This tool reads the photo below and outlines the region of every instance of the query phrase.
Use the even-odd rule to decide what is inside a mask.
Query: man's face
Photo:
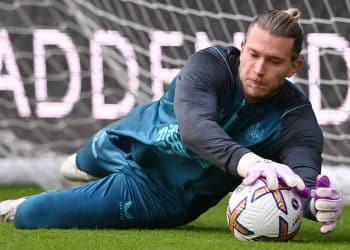
[[[295,39],[271,35],[268,31],[259,28],[257,25],[253,25],[247,35],[246,40],[242,43],[240,61],[239,75],[242,83],[243,91],[246,100],[250,103],[255,103],[263,100],[275,94],[283,84],[285,78],[291,76],[300,69],[302,65],[302,61],[300,57],[293,61],[292,60],[294,40]]]

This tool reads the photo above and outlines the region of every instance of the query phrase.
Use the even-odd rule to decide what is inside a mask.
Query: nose
[[[254,68],[253,70],[255,74],[260,76],[265,74],[265,60],[262,58],[261,58],[255,62]]]

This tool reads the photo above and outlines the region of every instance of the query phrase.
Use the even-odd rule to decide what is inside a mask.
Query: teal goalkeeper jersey
[[[107,129],[110,140],[117,146],[130,148],[130,158],[144,168],[146,173],[158,184],[165,189],[185,197],[183,202],[189,209],[204,210],[214,204],[242,180],[237,173],[237,164],[242,155],[251,151],[263,157],[287,164],[302,177],[308,186],[314,186],[316,177],[320,172],[323,138],[310,104],[306,97],[291,83],[287,79],[279,92],[270,99],[256,105],[248,104],[244,99],[238,74],[239,58],[239,51],[232,47],[215,46],[199,51],[190,57],[181,71],[173,80],[164,96],[158,101],[136,107],[124,118],[110,125]]]

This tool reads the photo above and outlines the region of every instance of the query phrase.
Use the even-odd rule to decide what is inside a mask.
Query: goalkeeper
[[[233,47],[213,46],[195,53],[189,58],[180,72],[171,83],[168,90],[158,101],[136,107],[128,116],[98,131],[77,153],[72,155],[63,163],[62,172],[68,179],[88,182],[72,189],[47,192],[16,200],[10,200],[0,203],[0,218],[4,221],[14,221],[15,228],[24,229],[50,228],[155,228],[179,226],[192,221],[218,202],[243,181],[248,186],[260,177],[266,177],[270,189],[275,189],[279,180],[305,194],[304,216],[321,222],[321,232],[325,233],[334,229],[342,211],[342,199],[337,189],[329,183],[322,184],[323,177],[317,179],[321,172],[323,137],[309,101],[287,78],[297,72],[303,64],[300,54],[303,41],[303,30],[298,21],[299,12],[296,8],[285,11],[273,10],[257,17],[249,26],[240,50]]]

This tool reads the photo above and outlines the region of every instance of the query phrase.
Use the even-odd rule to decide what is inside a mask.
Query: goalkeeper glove
[[[312,190],[311,193],[310,209],[313,215],[315,216],[316,220],[322,223],[320,230],[321,233],[327,233],[331,231],[335,228],[338,221],[341,215],[343,206],[343,201],[340,193],[335,186],[331,184],[329,178],[325,175],[317,177],[316,189]]]
[[[303,181],[291,168],[286,165],[282,164],[266,159],[260,157],[253,153],[246,153],[240,160],[238,164],[237,171],[240,176],[244,177],[243,184],[248,185],[252,185],[258,178],[262,177],[266,177],[267,186],[270,190],[274,190],[278,188],[278,184],[279,180],[284,183],[290,187],[295,188],[300,191],[305,190],[305,185]]]

